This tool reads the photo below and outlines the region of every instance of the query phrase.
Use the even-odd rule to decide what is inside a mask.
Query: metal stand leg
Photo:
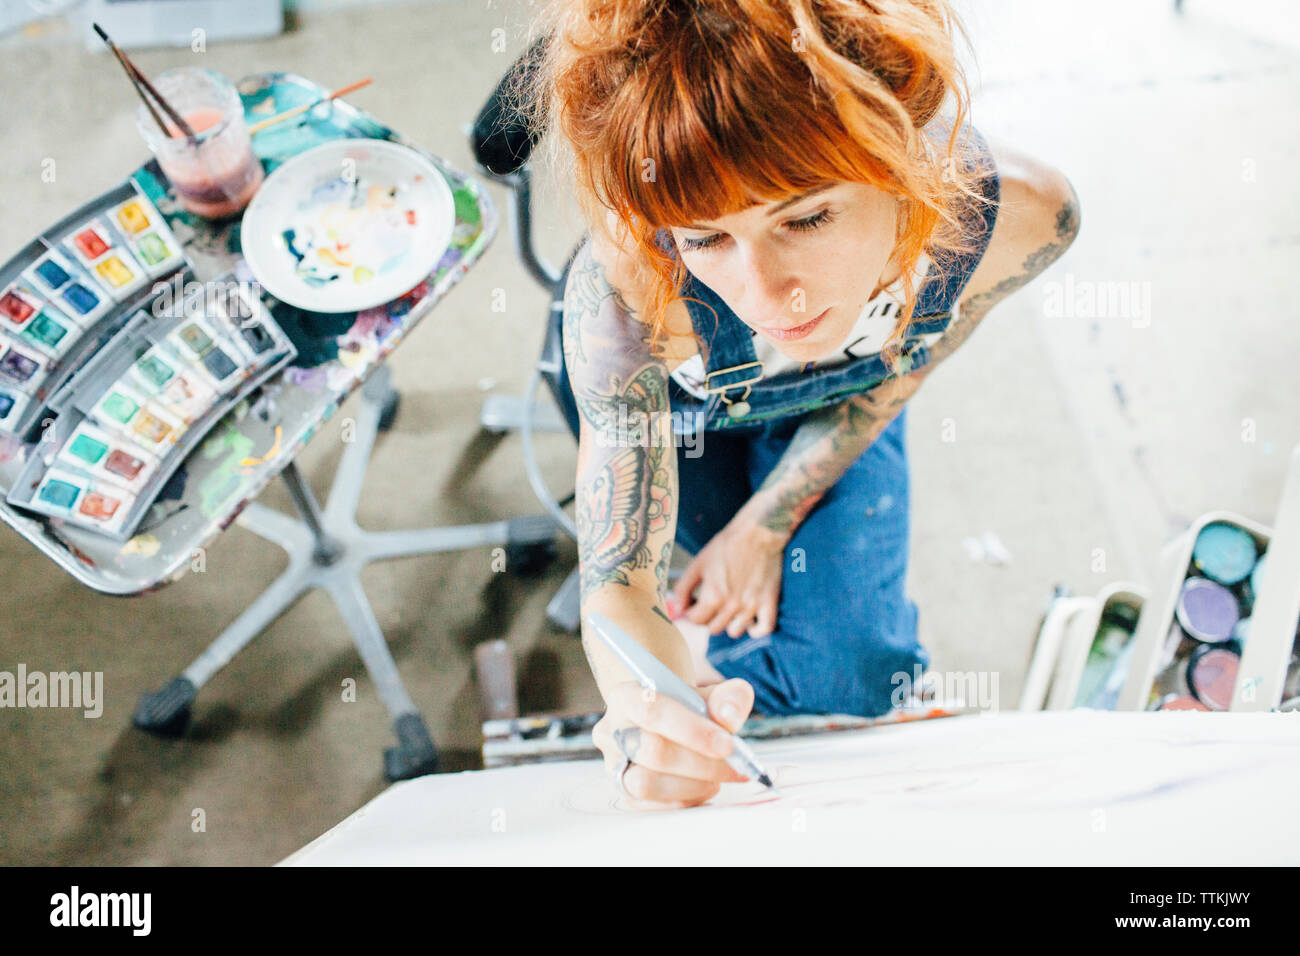
[[[282,472],[301,521],[253,502],[238,517],[239,524],[285,549],[289,556],[289,568],[180,675],[162,689],[142,696],[134,716],[136,726],[161,735],[179,735],[187,728],[197,690],[310,588],[325,588],[334,601],[392,719],[398,744],[384,752],[384,772],[389,780],[407,779],[435,771],[438,754],[419,712],[407,692],[361,583],[360,573],[371,561],[490,545],[519,549],[549,547],[557,531],[554,520],[543,514],[469,526],[369,533],[358,526],[355,515],[370,454],[386,413],[391,414],[396,402],[387,368],[381,366],[366,383],[354,440],[345,449],[323,510],[296,465],[291,462]]]

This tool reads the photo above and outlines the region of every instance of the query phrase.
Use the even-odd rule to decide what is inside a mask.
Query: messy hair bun
[[[896,355],[913,310],[913,271],[923,252],[959,251],[969,247],[970,204],[985,201],[976,180],[989,172],[968,158],[968,90],[954,50],[953,31],[962,29],[946,0],[553,0],[531,27],[543,46],[537,68],[515,93],[536,129],[546,131],[542,155],[564,168],[589,228],[630,252],[644,280],[645,318],[656,342],[663,330],[664,308],[680,293],[686,272],[675,250],[658,245],[655,233],[671,225],[711,220],[830,181],[866,182],[900,199],[895,256],[901,267],[908,305],[885,349],[887,361]],[[950,117],[938,116],[950,93],[955,103]]]

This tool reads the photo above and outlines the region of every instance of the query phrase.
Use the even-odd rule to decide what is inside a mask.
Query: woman
[[[566,270],[563,333],[568,419],[579,436],[577,508],[584,616],[598,610],[705,694],[712,722],[640,688],[592,634],[582,638],[607,708],[594,737],[624,792],[640,807],[700,804],[739,776],[723,760],[748,712],[881,714],[899,699],[898,687],[929,660],[917,637],[917,608],[904,594],[909,526],[904,405],[931,371],[955,351],[992,307],[1055,260],[1075,238],[1079,220],[1076,196],[1061,172],[984,138],[965,121],[967,94],[951,41],[956,22],[945,0],[566,0],[553,6],[531,100],[558,147],[572,152],[575,189],[590,231]],[[709,631],[707,658],[694,658],[673,618],[679,615]],[[667,574],[675,541],[695,555],[670,594]]]

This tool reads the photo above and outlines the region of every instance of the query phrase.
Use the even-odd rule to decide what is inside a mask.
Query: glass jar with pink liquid
[[[175,127],[163,109],[157,109],[169,131],[165,135],[143,104],[137,110],[137,126],[185,209],[211,220],[235,216],[246,207],[265,177],[262,165],[253,153],[240,98],[234,86],[220,74],[204,68],[183,67],[164,72],[153,81],[159,93],[196,133],[193,143]]]

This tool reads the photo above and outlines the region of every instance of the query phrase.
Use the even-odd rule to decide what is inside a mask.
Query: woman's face
[[[697,278],[716,292],[740,319],[790,359],[803,362],[826,358],[844,343],[862,309],[883,279],[893,281],[895,267],[885,274],[895,242],[898,207],[894,197],[868,184],[837,182],[786,199],[770,201],[708,223],[695,223],[670,229],[685,267]]]

